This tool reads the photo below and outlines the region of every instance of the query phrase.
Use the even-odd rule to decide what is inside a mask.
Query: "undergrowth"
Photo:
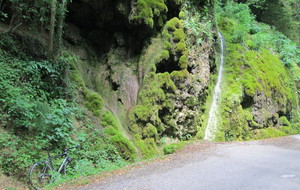
[[[30,166],[37,161],[46,159],[46,153],[42,151],[42,147],[50,147],[51,155],[60,154],[64,148],[80,144],[80,148],[77,157],[82,159],[84,164],[92,168],[83,174],[88,175],[93,171],[107,170],[111,167],[121,166],[126,162],[127,156],[121,152],[124,147],[119,148],[127,139],[116,140],[112,143],[115,136],[111,137],[95,122],[100,120],[100,115],[103,104],[100,96],[87,89],[78,75],[76,68],[76,61],[79,61],[73,55],[66,53],[55,62],[34,59],[26,54],[19,55],[12,51],[7,51],[1,47],[0,52],[0,87],[1,91],[0,98],[0,170],[6,175],[16,177],[21,180],[27,182],[27,176]],[[16,41],[8,35],[5,40],[11,40],[12,50]],[[75,79],[70,81],[68,77]],[[82,90],[77,91],[78,88]],[[108,121],[104,119],[103,122]]]

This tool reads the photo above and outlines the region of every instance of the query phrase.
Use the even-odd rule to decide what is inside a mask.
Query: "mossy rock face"
[[[133,15],[131,15],[131,19],[134,20],[141,21],[152,28],[153,28],[155,23],[154,19],[156,18],[160,18],[157,20],[163,19],[164,15],[163,13],[166,13],[168,9],[167,5],[166,5],[164,0],[137,0],[136,4],[136,8],[133,12]],[[160,23],[159,21],[158,24]]]
[[[174,15],[174,13],[176,17],[178,13],[179,15],[180,9],[180,5],[184,2],[181,0],[170,1],[162,0],[136,0],[136,3],[132,4],[131,8],[132,6],[131,14],[129,15],[129,19],[136,22],[143,23],[149,27],[152,28],[158,27],[162,27],[167,19],[169,15]]]
[[[129,112],[130,125],[130,129],[134,135],[134,139],[135,145],[141,150],[142,156],[148,158],[158,153],[157,145],[161,145],[160,138],[167,137],[183,140],[189,139],[197,133],[202,123],[200,105],[204,104],[207,95],[205,91],[207,89],[209,77],[209,56],[211,56],[211,44],[208,43],[202,46],[192,46],[188,47],[186,43],[186,36],[184,30],[183,21],[175,17],[166,22],[160,39],[153,40],[152,44],[144,51],[148,54],[155,55],[156,59],[150,59],[147,67],[144,62],[147,56],[142,57],[142,66],[150,68],[142,81],[141,87],[138,98],[138,104]],[[161,48],[153,49],[154,45]],[[187,50],[192,49],[191,53]]]
[[[172,69],[164,69],[158,72],[162,72],[166,71],[171,72],[174,70],[182,70],[187,68],[188,59],[187,58],[188,50],[186,44],[186,35],[184,31],[183,23],[184,22],[176,17],[175,17],[166,22],[166,23],[162,32],[162,34],[164,41],[164,48],[162,56],[161,54],[161,59],[168,60],[168,62],[163,62],[158,64],[169,64],[168,68],[169,67],[174,68]]]
[[[245,140],[275,136],[283,136],[285,133],[281,126],[288,126],[288,118],[296,107],[297,97],[293,91],[293,81],[287,68],[282,63],[277,55],[265,49],[258,51],[252,50],[239,43],[245,41],[245,37],[250,39],[246,43],[252,45],[249,41],[251,38],[244,35],[241,41],[234,39],[237,35],[228,30],[231,26],[240,25],[235,21],[223,17],[220,23],[220,27],[224,30],[224,34],[227,44],[226,43],[225,76],[226,80],[224,84],[221,105],[221,125],[220,130],[222,131],[225,140]]]

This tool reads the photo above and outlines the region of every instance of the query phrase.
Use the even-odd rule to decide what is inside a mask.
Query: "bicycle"
[[[31,186],[35,189],[40,189],[44,187],[46,185],[53,182],[54,180],[55,174],[57,171],[57,174],[61,173],[66,174],[67,172],[67,166],[71,166],[73,170],[75,170],[74,166],[71,165],[72,161],[72,158],[70,157],[68,152],[70,149],[79,148],[79,146],[73,146],[75,147],[70,147],[65,149],[63,153],[58,155],[52,156],[50,156],[49,149],[49,147],[46,147],[42,148],[42,149],[47,151],[48,157],[46,161],[40,161],[33,164],[30,169],[29,174],[29,181]],[[64,156],[64,159],[57,170],[54,167],[52,161],[53,158],[62,157]]]

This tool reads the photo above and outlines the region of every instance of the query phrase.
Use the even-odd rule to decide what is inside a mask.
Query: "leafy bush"
[[[168,145],[163,148],[164,154],[170,154],[174,153],[177,149],[177,144],[172,144]]]
[[[184,11],[180,15],[180,17],[183,21],[184,26],[186,29],[186,33],[189,37],[190,38],[188,39],[193,41],[189,43],[196,43],[200,46],[203,42],[203,39],[207,39],[211,40],[213,39],[213,35],[214,33],[212,32],[213,28],[213,24],[210,17],[208,9],[205,5],[202,9],[203,10],[197,10],[201,7],[192,6],[189,2],[186,2],[183,7]]]
[[[186,144],[187,146],[188,141],[181,141],[177,143],[174,143],[164,146],[163,150],[164,152],[164,154],[171,154],[178,150],[182,149]]]
[[[1,152],[0,157],[1,169],[5,174],[16,175],[19,177],[25,177],[28,167],[35,161],[44,155],[39,152],[43,146],[52,146],[53,150],[60,150],[64,147],[74,143],[70,136],[72,132],[73,122],[71,118],[74,112],[74,107],[72,103],[66,100],[69,98],[69,89],[64,82],[67,66],[61,62],[55,64],[47,61],[34,61],[26,59],[23,56],[11,58],[11,53],[3,50],[0,51],[0,88],[2,93],[0,95],[0,132],[1,130],[0,140],[1,144],[0,148]]]

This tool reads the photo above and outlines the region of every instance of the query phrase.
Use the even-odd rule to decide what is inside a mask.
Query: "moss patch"
[[[122,134],[120,127],[111,112],[107,111],[104,111],[102,117],[102,123],[101,123],[104,128],[104,133],[108,136],[109,140],[109,142],[116,146],[117,149],[120,154],[125,160],[129,160],[132,161],[136,159],[137,158],[135,149],[131,142]]]
[[[162,34],[164,41],[164,50],[162,56],[162,58],[166,60],[168,59],[172,59],[173,64],[178,64],[173,66],[173,67],[177,67],[182,70],[187,68],[187,63],[188,61],[187,56],[188,50],[186,44],[186,37],[183,26],[183,21],[179,19],[176,17],[174,17],[166,23],[162,32]]]
[[[164,14],[161,13],[166,13],[168,9],[167,5],[165,4],[165,0],[137,0],[136,9],[131,18],[133,20],[141,21],[152,28],[153,28],[154,24],[154,19],[163,20],[164,18]],[[158,24],[160,23],[162,22],[158,22]]]

